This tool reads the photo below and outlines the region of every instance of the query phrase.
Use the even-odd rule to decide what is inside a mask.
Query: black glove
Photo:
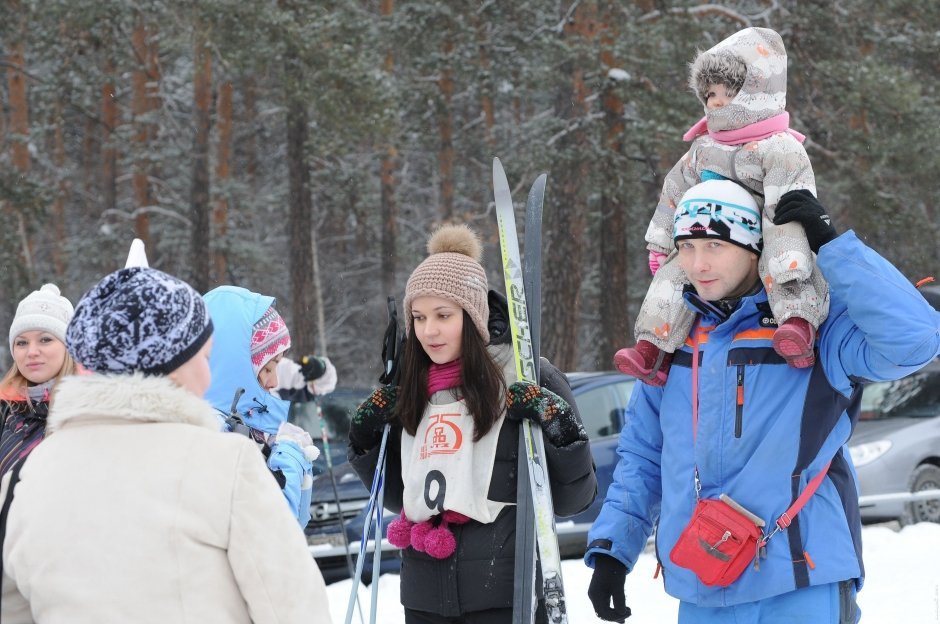
[[[526,418],[540,426],[549,442],[556,447],[565,447],[579,440],[586,440],[587,438],[581,423],[570,406],[564,399],[548,389],[526,382],[516,382],[509,386],[507,393],[507,411],[506,416],[510,421],[519,422]]]
[[[352,419],[349,435],[349,440],[354,449],[361,454],[374,448],[380,444],[383,430],[386,424],[394,420],[394,411],[398,396],[398,386],[384,386],[375,390],[358,408]]]
[[[825,209],[809,190],[802,189],[787,192],[781,198],[777,205],[773,222],[776,226],[791,222],[800,223],[804,228],[809,245],[813,252],[817,254],[821,247],[835,238],[837,234]]]
[[[594,571],[588,589],[588,596],[591,601],[597,616],[606,621],[614,621],[622,623],[631,615],[631,609],[625,605],[625,582],[627,571],[626,566],[614,557],[602,554],[594,554]],[[612,601],[613,608],[609,607]]]
[[[326,365],[323,359],[310,355],[305,355],[301,360],[301,366],[300,371],[305,381],[308,382],[318,379],[326,372]]]

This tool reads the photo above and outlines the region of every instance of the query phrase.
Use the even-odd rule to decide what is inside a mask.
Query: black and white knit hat
[[[119,374],[138,372],[153,375],[166,375],[193,357],[209,338],[212,332],[212,323],[202,297],[185,282],[158,270],[137,266],[110,273],[84,295],[76,307],[74,315],[66,333],[66,344],[72,356],[79,364],[93,372]]]

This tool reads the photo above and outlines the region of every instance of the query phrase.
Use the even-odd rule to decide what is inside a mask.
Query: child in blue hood
[[[290,403],[270,393],[278,384],[277,366],[291,343],[288,328],[275,308],[275,299],[235,286],[221,286],[207,293],[204,298],[215,327],[215,344],[210,357],[212,383],[205,397],[219,412],[222,429],[247,435],[258,443],[300,526],[305,527],[310,518],[309,508],[312,489],[312,463],[320,453],[307,431],[287,422]]]

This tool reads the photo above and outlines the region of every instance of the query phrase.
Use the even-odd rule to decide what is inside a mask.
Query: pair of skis
[[[535,584],[535,553],[537,548],[541,570],[541,584],[548,621],[553,624],[567,623],[566,603],[561,571],[561,562],[554,522],[554,513],[541,429],[524,420],[520,426],[519,463],[517,487],[516,560],[514,584],[514,623],[531,624],[534,620],[537,591],[532,591]],[[539,384],[539,354],[541,298],[541,223],[546,174],[539,175],[532,187],[527,198],[525,218],[525,264],[520,256],[514,211],[508,181],[499,159],[494,157],[493,168],[494,194],[507,299],[509,306],[510,325],[517,377],[521,381]]]

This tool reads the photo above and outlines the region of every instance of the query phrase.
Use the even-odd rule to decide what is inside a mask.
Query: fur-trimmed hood
[[[107,375],[97,374],[68,377],[60,381],[55,390],[47,422],[47,435],[70,423],[82,421],[89,422],[119,421],[187,424],[218,431],[219,421],[215,411],[210,404],[178,385],[166,376],[147,376],[137,373],[130,375]]]
[[[781,36],[776,31],[766,28],[746,28],[732,35],[708,50],[700,53],[690,67],[690,86],[704,106],[702,94],[707,83],[725,74],[725,81],[736,82],[740,79],[736,66],[742,62],[746,72],[740,89],[729,105],[710,111],[706,109],[708,128],[712,132],[738,129],[783,113],[786,104],[787,56]]]

